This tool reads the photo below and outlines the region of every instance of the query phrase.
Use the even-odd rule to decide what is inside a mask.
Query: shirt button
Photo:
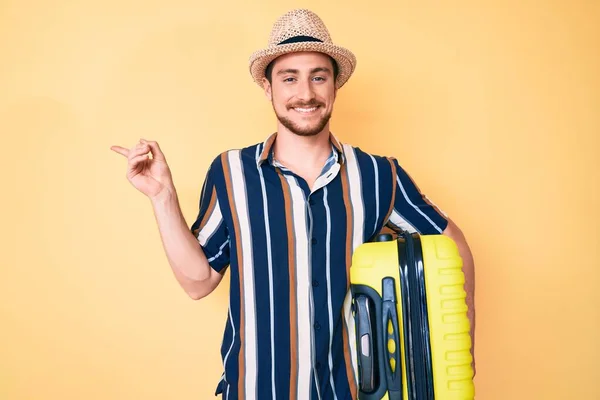
[[[320,325],[317,321],[314,325],[314,327],[316,330],[320,330]]]
[[[312,199],[309,199],[309,203],[312,207],[315,203],[314,199],[310,198]]]
[[[317,362],[315,365],[317,369],[320,369],[321,366],[320,362]]]
[[[317,280],[313,280],[312,285],[315,287],[319,286],[319,282]]]
[[[312,238],[311,242],[314,246],[317,242],[317,239],[316,238]]]

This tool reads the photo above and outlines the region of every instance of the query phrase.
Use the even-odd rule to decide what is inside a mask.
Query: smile
[[[300,113],[306,114],[311,113],[317,110],[319,108],[315,106],[316,107],[304,108],[294,108],[294,110]]]

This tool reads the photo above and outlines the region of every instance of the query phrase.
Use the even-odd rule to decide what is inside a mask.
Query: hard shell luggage
[[[422,235],[405,232],[395,238],[390,234],[379,235],[375,241],[366,243],[357,248],[353,256],[350,275],[357,344],[359,391],[359,400],[474,400],[474,393],[470,329],[463,285],[462,261],[455,243],[449,237],[442,235]]]

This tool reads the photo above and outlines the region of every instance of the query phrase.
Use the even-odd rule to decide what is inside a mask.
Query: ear
[[[262,84],[263,82],[263,87],[265,94],[269,101],[272,101],[272,89],[271,85],[267,79],[265,78],[263,78]]]

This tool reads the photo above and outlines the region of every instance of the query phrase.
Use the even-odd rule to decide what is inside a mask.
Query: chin
[[[289,109],[285,114],[281,115],[277,113],[277,117],[281,124],[291,132],[299,136],[309,137],[318,135],[319,133],[323,131],[330,119],[330,115],[323,115],[323,107],[317,107],[317,110],[312,110],[311,112],[303,113],[297,111],[293,109]]]
[[[306,137],[310,137],[318,135],[322,130],[310,130],[306,129],[308,130],[293,130],[292,133],[297,134],[295,135]]]
[[[315,136],[321,132],[322,132],[326,125],[327,125],[328,119],[321,119],[315,122],[310,124],[306,124],[305,121],[300,121],[300,123],[297,123],[290,120],[283,119],[281,121],[284,126],[290,131],[295,134],[301,136]]]

